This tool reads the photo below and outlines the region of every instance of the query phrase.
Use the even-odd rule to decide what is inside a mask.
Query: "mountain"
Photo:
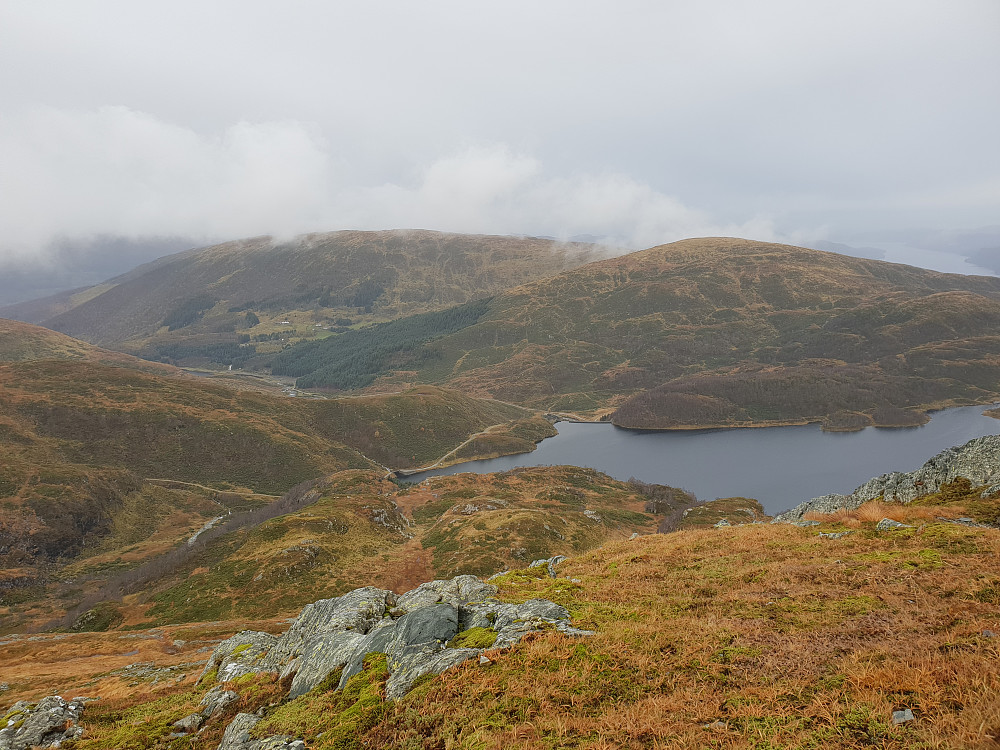
[[[598,257],[598,246],[532,238],[450,234],[415,230],[373,232],[347,231],[307,235],[285,242],[263,237],[236,241],[166,256],[96,286],[0,310],[0,315],[20,317],[93,343],[158,359],[211,361],[227,364],[278,351],[285,342],[322,337],[336,330],[452,306],[566,270]]]
[[[583,266],[452,310],[424,314],[288,348],[273,359],[272,371],[298,377],[300,387],[358,388],[370,384],[437,383],[534,407],[607,418],[624,427],[665,428],[774,424],[822,420],[832,429],[854,429],[869,424],[918,424],[927,418],[919,411],[946,404],[989,401],[1000,393],[1000,279],[950,274],[796,247],[729,238],[705,238],[678,242]]]

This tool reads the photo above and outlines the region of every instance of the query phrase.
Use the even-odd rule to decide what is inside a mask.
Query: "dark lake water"
[[[911,471],[942,450],[984,435],[1000,434],[1000,420],[982,415],[985,406],[953,408],[936,412],[925,426],[906,428],[868,428],[856,433],[824,433],[818,424],[782,427],[677,431],[632,431],[606,424],[558,423],[558,436],[544,440],[533,453],[465,463],[408,477],[413,482],[431,476],[469,472],[486,473],[527,466],[572,465],[594,468],[622,481],[634,477],[647,482],[682,487],[704,500],[733,496],[758,498],[770,515],[790,508],[801,502],[826,493],[848,493],[872,477],[891,471]]]

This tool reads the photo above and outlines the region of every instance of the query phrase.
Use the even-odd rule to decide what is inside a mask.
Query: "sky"
[[[1000,225],[1000,7],[998,0],[727,0],[589,1],[318,1],[0,0],[0,269],[55,267],[71,256],[80,269],[136,260],[158,248],[268,234],[283,238],[310,231],[404,228],[560,237],[597,236],[626,247],[645,247],[690,236],[731,235],[790,242],[896,243],[893,259],[904,259],[922,233],[955,233]]]

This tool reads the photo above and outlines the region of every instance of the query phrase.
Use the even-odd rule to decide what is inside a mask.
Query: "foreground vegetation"
[[[102,657],[80,659],[80,674],[45,686],[71,693],[84,683],[107,698],[88,706],[82,718],[88,730],[78,748],[214,747],[234,712],[266,708],[257,734],[287,733],[305,738],[312,748],[418,747],[521,748],[703,747],[726,748],[985,748],[1000,735],[1000,637],[1000,582],[993,565],[1000,548],[1000,532],[939,521],[969,513],[970,492],[908,506],[870,505],[850,518],[830,518],[811,528],[756,524],[646,536],[610,543],[562,563],[554,580],[542,569],[516,569],[496,579],[502,599],[515,602],[543,596],[568,607],[577,625],[599,631],[586,640],[545,633],[510,651],[487,651],[488,664],[470,663],[422,683],[397,703],[383,703],[384,664],[374,657],[343,693],[330,693],[333,679],[292,702],[283,702],[284,689],[269,677],[246,677],[228,686],[240,693],[241,701],[210,721],[201,734],[169,741],[170,723],[195,710],[205,688],[194,685],[193,675],[161,682],[97,673]],[[67,651],[133,648],[112,634],[69,636],[61,642]],[[877,531],[874,519],[884,513],[911,526],[892,531]],[[25,647],[0,644],[0,663],[7,663]],[[892,713],[909,709],[914,720],[894,724]],[[150,645],[180,636],[167,628]],[[187,626],[186,638],[199,638],[199,626]],[[978,509],[996,512],[995,499]],[[161,654],[163,664],[184,658]],[[273,632],[283,625],[254,624]],[[205,633],[227,634],[214,624]],[[854,532],[834,539],[819,534]]]

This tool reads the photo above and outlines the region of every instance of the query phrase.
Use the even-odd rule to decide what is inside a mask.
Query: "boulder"
[[[228,706],[239,698],[238,693],[229,690],[225,690],[221,685],[217,685],[210,690],[202,699],[200,703],[202,707],[200,714],[207,719],[223,711]]]
[[[302,740],[286,736],[273,736],[260,739],[252,738],[249,733],[261,718],[257,714],[245,713],[238,713],[227,727],[217,750],[305,750],[305,744]]]
[[[438,674],[470,659],[478,658],[482,653],[482,649],[459,648],[434,651],[411,648],[394,662],[389,679],[386,684],[386,697],[390,700],[398,699],[407,693],[419,677],[428,674]]]
[[[25,750],[36,747],[43,748],[59,747],[63,742],[77,738],[84,732],[78,723],[84,703],[75,701],[68,702],[58,695],[44,698],[36,704],[17,702],[8,713],[8,725],[0,730],[0,750]]]
[[[351,631],[364,635],[387,616],[387,611],[395,602],[395,596],[392,592],[372,587],[366,587],[351,591],[340,597],[318,601],[305,606],[288,631],[279,638],[264,660],[264,666],[271,671],[279,672],[292,659],[298,656],[309,641],[319,634],[340,631]]]
[[[889,518],[883,518],[876,526],[877,531],[888,531],[906,528],[914,528],[910,525],[902,523]]]
[[[296,660],[297,666],[288,697],[294,698],[304,694],[318,685],[334,670],[345,665],[355,654],[360,643],[366,640],[366,635],[352,631],[339,631],[317,635],[307,641],[300,657]]]
[[[496,595],[498,590],[496,586],[484,582],[474,575],[462,575],[450,580],[437,580],[422,584],[415,589],[400,596],[392,612],[393,616],[400,616],[417,609],[439,603],[444,602],[460,607],[469,603],[485,600]]]
[[[251,744],[255,742],[250,736],[250,730],[259,722],[260,718],[257,714],[247,713],[238,713],[227,727],[217,750],[251,750]]]
[[[179,732],[187,734],[197,732],[201,725],[204,721],[204,717],[198,713],[193,713],[173,723],[172,726]]]
[[[263,670],[263,658],[278,640],[275,636],[260,631],[242,631],[219,644],[214,650],[203,670],[200,679],[213,670],[218,669],[218,682],[231,680],[248,673]]]

